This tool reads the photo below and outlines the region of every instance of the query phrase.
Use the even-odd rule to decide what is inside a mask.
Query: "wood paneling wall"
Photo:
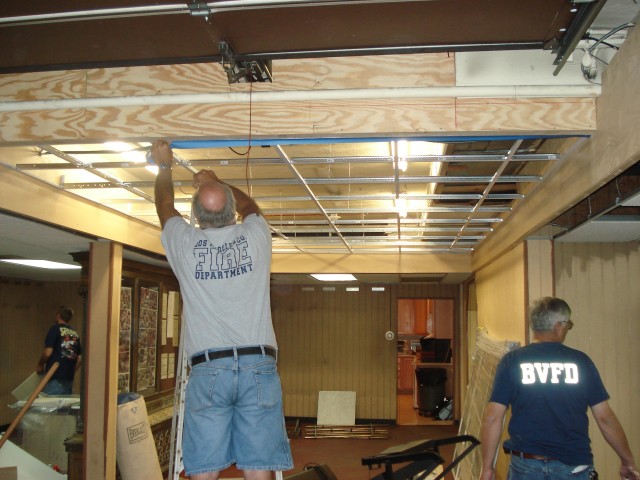
[[[578,244],[556,243],[554,247],[555,257],[556,292],[570,304],[575,327],[568,335],[565,343],[588,354],[595,363],[611,397],[610,404],[622,423],[637,461],[640,450],[640,414],[637,403],[640,393],[640,289],[640,242],[626,243],[582,243]],[[603,479],[617,478],[620,463],[617,456],[604,440],[593,419],[590,421],[590,433],[597,471]]]
[[[486,328],[489,335],[497,340],[514,340],[523,343],[526,337],[526,310],[525,281],[526,271],[525,264],[526,258],[525,245],[521,243],[476,273],[476,283],[478,314],[478,326]]]
[[[458,312],[458,287],[454,285],[386,285],[383,292],[373,292],[370,285],[361,285],[359,292],[347,292],[344,285],[335,285],[335,291],[324,291],[322,285],[313,285],[313,291],[307,291],[311,286],[291,285],[274,285],[271,291],[273,318],[280,352],[279,367],[283,386],[285,416],[290,417],[317,417],[318,391],[356,391],[356,419],[395,420],[397,406],[396,397],[397,375],[396,338],[390,341],[385,338],[386,331],[396,332],[397,318],[397,298],[454,298]]]
[[[0,278],[0,362],[0,425],[10,423],[18,413],[7,406],[16,402],[10,392],[35,371],[36,365],[44,348],[44,340],[49,327],[53,325],[55,312],[62,304],[74,308],[75,316],[71,323],[79,332],[83,339],[82,324],[83,306],[82,299],[78,294],[79,282],[52,282],[46,283],[32,281]],[[81,369],[75,377],[74,392],[79,393]]]
[[[554,292],[553,267],[553,242],[549,239],[541,240],[526,240],[527,261],[526,265],[527,275],[527,295],[526,304],[529,305],[536,299],[546,296],[553,296]]]

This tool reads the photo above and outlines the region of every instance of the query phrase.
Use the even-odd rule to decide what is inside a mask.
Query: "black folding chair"
[[[439,452],[439,447],[462,442],[470,442],[469,446],[452,461],[434,480],[441,480],[468,454],[480,443],[475,437],[468,435],[462,435],[410,444],[407,448],[401,450],[402,446],[396,447],[393,451],[363,458],[362,464],[368,466],[370,470],[384,466],[385,472],[377,476],[372,480],[423,480],[439,466],[445,463]],[[394,471],[393,464],[407,464]]]

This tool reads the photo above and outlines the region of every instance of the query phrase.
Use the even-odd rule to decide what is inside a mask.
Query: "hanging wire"
[[[246,152],[240,152],[231,147],[228,147],[230,151],[239,156],[246,156],[245,169],[245,179],[246,183],[247,191],[250,196],[252,195],[252,191],[251,187],[249,183],[249,168],[250,154],[252,147],[252,117],[253,119],[252,111],[252,102],[253,82],[249,82],[250,87],[249,98],[249,123],[248,142],[248,146]]]

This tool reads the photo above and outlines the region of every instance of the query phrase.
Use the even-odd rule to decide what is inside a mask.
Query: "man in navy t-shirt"
[[[58,309],[55,316],[55,323],[49,330],[45,339],[45,348],[37,365],[36,371],[41,374],[49,371],[52,365],[57,362],[59,366],[44,388],[42,392],[51,395],[67,395],[72,393],[73,382],[75,372],[80,365],[82,350],[79,336],[76,330],[68,324],[73,316],[73,309],[63,306]]]
[[[482,480],[495,480],[493,462],[501,434],[503,422],[507,408],[511,406],[512,414],[508,429],[510,438],[504,442],[504,451],[511,456],[508,480],[520,480],[591,479],[596,477],[588,432],[587,410],[590,409],[605,439],[614,449],[621,459],[620,477],[624,479],[640,479],[625,433],[608,402],[609,396],[591,359],[584,353],[563,345],[567,333],[573,327],[570,308],[563,299],[545,297],[535,302],[530,311],[530,320],[534,342],[504,355],[497,368],[493,388],[484,416],[481,434],[483,461]]]

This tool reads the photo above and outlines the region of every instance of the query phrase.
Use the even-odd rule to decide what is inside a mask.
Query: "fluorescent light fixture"
[[[385,291],[385,287],[372,287],[371,290],[373,292],[381,292]]]
[[[359,292],[359,287],[347,287],[346,290],[348,292]]]
[[[408,156],[409,148],[407,140],[401,140],[397,142],[397,168],[403,172],[407,170],[408,163],[406,157]]]
[[[50,269],[57,269],[61,270],[70,269],[81,269],[81,266],[49,261],[45,260],[25,259],[1,259],[0,261],[8,263],[16,264],[35,268]]]
[[[355,281],[357,280],[353,275],[349,274],[310,274],[310,276],[320,281]]]
[[[398,214],[401,218],[406,218],[408,209],[407,201],[405,197],[400,196],[400,197],[395,200],[395,204],[396,210]]]
[[[334,291],[336,290],[335,287],[322,287],[323,291]]]
[[[115,142],[106,142],[103,144],[105,148],[116,151],[121,152],[128,151],[126,150],[131,150],[131,145],[127,143],[118,141],[113,141]]]
[[[136,150],[128,150],[130,151],[125,151],[120,154],[122,158],[128,161],[136,163],[147,163],[146,155],[146,151]]]
[[[146,169],[157,176],[159,172],[159,167],[156,165],[149,165],[145,166],[145,170]]]

